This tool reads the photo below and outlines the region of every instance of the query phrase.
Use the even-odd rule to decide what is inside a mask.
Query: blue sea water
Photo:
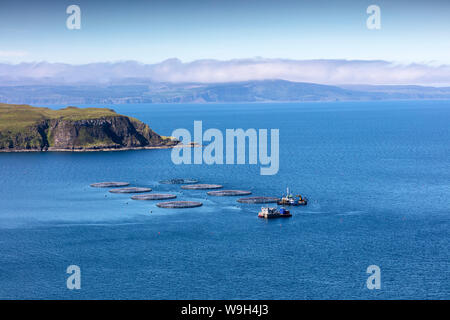
[[[193,129],[193,120],[203,120],[203,128],[280,128],[280,170],[276,176],[261,176],[257,165],[173,165],[170,150],[82,153],[0,153],[0,298],[65,299],[450,299],[450,101],[407,101],[401,102],[363,102],[341,103],[198,105],[111,105],[117,112],[141,119],[162,135],[170,135],[175,128]],[[235,197],[210,197],[203,191],[186,191],[175,185],[159,185],[158,180],[176,178],[196,178],[205,183],[221,183],[228,189],[249,189],[256,195],[280,195],[286,187],[310,197],[309,206],[292,208],[293,218],[265,221],[256,217],[261,205],[238,204]],[[151,201],[132,201],[127,194],[110,194],[107,189],[91,189],[88,184],[101,181],[129,181],[134,186],[152,187],[154,191],[173,192],[181,199],[202,201],[204,206],[193,209],[160,209]],[[81,267],[81,290],[68,290],[66,268],[73,264]],[[368,265],[378,265],[381,270],[381,290],[369,290],[366,286]]]

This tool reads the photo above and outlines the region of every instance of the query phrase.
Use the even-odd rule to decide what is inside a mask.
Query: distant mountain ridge
[[[97,84],[81,85],[16,85],[0,86],[0,102],[15,104],[33,104],[38,105],[61,104],[113,104],[136,103],[227,103],[250,102],[303,102],[326,101],[354,101],[397,100],[450,99],[450,87],[400,86],[345,85],[337,86],[281,80],[262,80],[222,83],[160,83],[140,79],[134,84],[113,84],[101,85]]]

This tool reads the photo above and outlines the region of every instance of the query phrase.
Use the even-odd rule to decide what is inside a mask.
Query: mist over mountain
[[[42,62],[36,63],[0,64],[0,102],[8,103],[43,104],[105,104],[128,103],[200,103],[223,102],[260,102],[273,101],[286,102],[319,101],[355,101],[396,99],[450,99],[450,66],[435,66],[423,64],[399,65],[384,61],[310,60],[292,60],[256,58],[224,61],[212,60],[201,60],[185,63],[177,59],[171,59],[155,64],[144,64],[134,61],[127,61],[112,63],[95,63],[80,65]]]
[[[367,61],[353,60],[297,60],[256,58],[254,59],[240,59],[224,61],[212,60],[200,60],[184,63],[177,59],[171,59],[155,64],[144,64],[134,61],[127,61],[111,63],[95,63],[80,65],[42,62],[36,63],[0,64],[0,85],[60,85],[113,84],[129,85],[144,84],[152,82],[187,83],[218,83],[241,82],[257,80],[279,79],[294,82],[302,82],[332,85],[414,85],[437,86],[450,86],[450,66],[446,65],[414,64],[402,65],[380,60]]]

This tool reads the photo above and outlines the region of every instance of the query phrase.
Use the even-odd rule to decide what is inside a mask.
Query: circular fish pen
[[[215,196],[236,196],[249,195],[253,193],[251,191],[241,190],[219,190],[217,191],[211,191],[207,192],[208,195]]]
[[[176,195],[170,194],[147,194],[143,195],[135,195],[131,197],[131,199],[136,200],[158,200],[173,199],[177,197]]]
[[[174,209],[183,208],[192,208],[199,207],[203,205],[201,202],[189,201],[171,201],[169,202],[163,202],[157,203],[157,206],[161,208],[176,208]]]
[[[276,197],[248,197],[244,198],[241,198],[236,201],[240,203],[254,204],[273,203],[278,203],[276,202],[280,199]]]
[[[128,188],[124,188],[112,189],[108,191],[111,193],[141,193],[153,191],[152,190],[151,188],[142,188],[134,187],[130,187]]]
[[[193,184],[198,183],[198,180],[196,179],[172,179],[168,180],[164,180],[158,182],[161,184]]]
[[[89,186],[93,187],[100,188],[119,187],[123,187],[128,186],[131,184],[127,182],[101,182],[99,183],[94,183]]]
[[[219,189],[224,187],[222,185],[214,184],[192,184],[190,185],[186,185],[181,187],[182,189],[191,190],[200,190],[215,189]]]

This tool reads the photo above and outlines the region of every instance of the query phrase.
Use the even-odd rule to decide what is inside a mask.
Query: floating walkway
[[[112,189],[108,191],[111,193],[141,193],[153,191],[152,190],[151,188],[145,188],[131,187],[127,187],[129,188],[124,188]]]
[[[220,190],[218,191],[211,191],[207,192],[208,195],[215,196],[236,196],[249,195],[253,193],[251,191],[239,190]]]
[[[193,184],[198,183],[198,180],[196,179],[172,179],[168,180],[164,180],[158,182],[161,184]]]
[[[201,202],[189,201],[172,201],[168,202],[163,202],[157,203],[157,206],[161,208],[190,208],[199,207],[203,205]]]
[[[245,198],[241,198],[237,200],[237,202],[242,203],[254,204],[271,203],[275,203],[280,199],[276,197],[247,197]]]
[[[123,187],[128,186],[131,184],[127,182],[101,182],[99,183],[94,183],[89,186],[93,187],[100,188],[119,187]]]
[[[158,200],[173,199],[177,197],[176,195],[172,194],[147,194],[143,195],[135,195],[131,197],[131,199],[136,200]]]

